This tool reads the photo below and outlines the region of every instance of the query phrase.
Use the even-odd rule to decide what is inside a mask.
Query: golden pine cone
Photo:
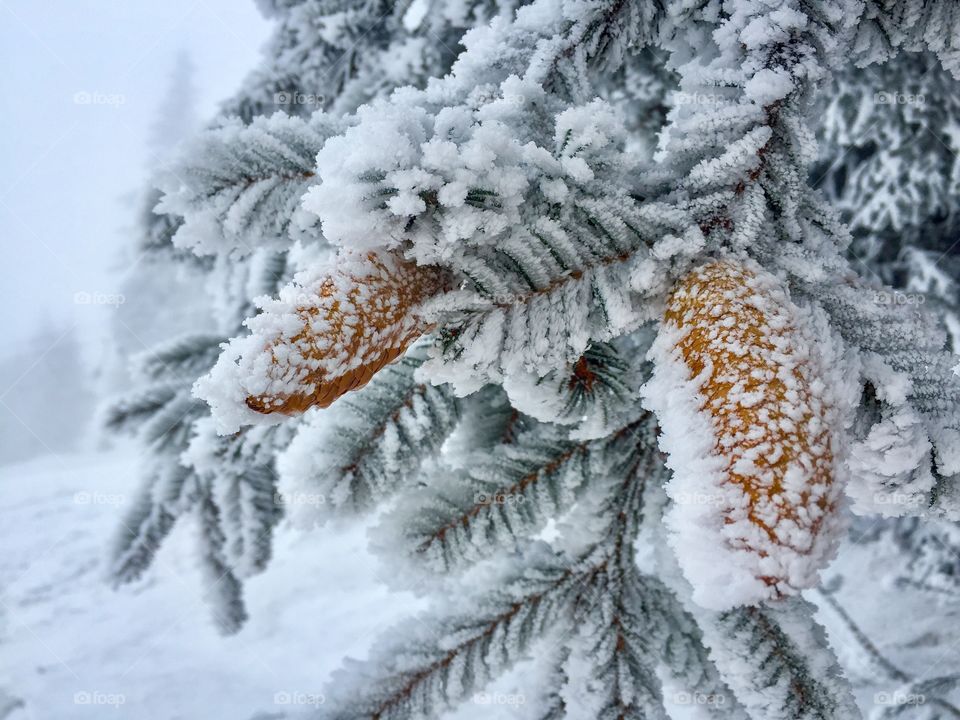
[[[257,413],[295,415],[313,407],[327,407],[344,393],[364,386],[386,365],[398,357],[419,337],[432,328],[417,312],[418,305],[444,289],[446,276],[440,268],[418,265],[391,254],[368,253],[360,262],[339,263],[334,272],[322,278],[313,293],[305,293],[305,303],[294,308],[301,328],[293,337],[278,336],[272,339],[264,350],[270,354],[268,391],[246,397],[246,405]]]
[[[679,483],[686,489],[702,487],[705,494],[692,502],[713,502],[721,520],[702,510],[695,510],[691,537],[713,539],[729,548],[731,562],[749,568],[749,574],[763,584],[751,590],[757,600],[777,598],[814,583],[817,571],[832,554],[831,541],[819,537],[825,520],[833,515],[838,502],[831,437],[831,413],[814,348],[814,340],[804,317],[774,276],[728,261],[714,261],[689,273],[676,284],[668,299],[661,335],[669,340],[663,352],[682,364],[680,384],[694,389],[692,404],[701,418],[676,423],[671,431],[690,434],[698,422],[712,431],[709,438],[672,440],[674,453],[686,443],[712,444],[712,458],[707,457],[709,472],[691,471]],[[723,578],[723,569],[706,567],[701,563],[692,573],[714,578]],[[680,518],[674,525],[682,535],[688,521]],[[696,476],[713,474],[709,481]]]

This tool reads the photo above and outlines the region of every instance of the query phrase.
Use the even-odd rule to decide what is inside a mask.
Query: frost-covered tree
[[[947,323],[951,348],[957,351],[960,327],[954,314],[960,253],[954,243],[960,235],[960,162],[957,155],[960,145],[956,124],[960,109],[955,80],[931,54],[903,53],[883,65],[846,69],[836,75],[831,92],[825,94],[824,122],[819,129],[822,137],[821,160],[813,169],[813,178],[841,212],[853,235],[851,252],[861,271],[902,292],[890,301],[912,304],[924,302]]]
[[[538,666],[537,718],[667,718],[682,697],[714,717],[770,719],[851,719],[861,714],[808,598],[843,538],[850,516],[896,516],[949,528],[960,516],[960,379],[948,337],[956,308],[955,266],[936,255],[954,232],[953,160],[935,145],[955,142],[960,9],[952,0],[532,0],[528,3],[263,1],[278,25],[263,67],[162,177],[154,236],[173,262],[198,262],[207,274],[213,330],[172,338],[140,356],[142,388],[114,406],[108,424],[138,434],[151,458],[145,481],[114,548],[113,575],[119,582],[138,577],[179,517],[195,517],[216,620],[229,633],[245,621],[241,582],[270,562],[270,536],[287,507],[300,523],[377,511],[383,516],[372,542],[401,587],[437,589],[435,611],[381,640],[367,661],[346,664],[322,710],[328,718],[436,717],[524,659]],[[919,677],[899,671],[889,679],[921,688],[930,717],[954,717],[955,676]],[[917,581],[937,562],[908,549]],[[918,548],[922,536],[903,525],[904,548]],[[879,709],[885,718],[917,709],[900,704]],[[901,146],[919,124],[933,135]],[[848,615],[827,589],[817,597]],[[925,102],[889,102],[890,93]],[[324,502],[285,503],[304,495]]]
[[[0,390],[0,464],[10,463],[45,454],[67,454],[80,450],[91,425],[90,418],[94,402],[91,373],[85,361],[76,327],[47,318],[42,321],[29,339],[20,346],[8,347],[0,356],[0,376],[3,386]],[[48,408],[56,406],[59,411],[51,416]],[[87,298],[81,293],[76,296],[81,303]]]
[[[174,247],[169,240],[178,225],[176,219],[153,212],[162,194],[150,185],[136,199],[138,214],[135,241],[126,246],[118,262],[121,275],[120,288],[123,301],[117,305],[110,322],[113,355],[101,373],[101,383],[107,395],[112,397],[138,383],[129,360],[150,351],[153,346],[177,334],[186,326],[198,331],[209,332],[214,325],[209,313],[198,313],[196,308],[206,305],[207,297],[204,289],[207,261]],[[148,149],[151,175],[173,154],[178,146],[198,131],[194,66],[188,54],[182,50],[176,57],[166,91],[160,101],[158,113],[150,133]]]

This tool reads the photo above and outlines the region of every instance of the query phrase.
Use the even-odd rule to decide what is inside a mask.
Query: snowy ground
[[[266,573],[248,583],[247,594],[251,621],[237,637],[221,638],[213,629],[202,596],[201,577],[194,560],[190,525],[178,528],[163,548],[148,579],[115,592],[102,581],[102,560],[124,498],[136,485],[136,458],[130,451],[111,454],[49,458],[0,468],[0,507],[4,521],[0,530],[0,580],[4,617],[0,648],[0,685],[25,704],[9,717],[42,720],[107,717],[167,720],[178,718],[247,718],[259,711],[269,714],[308,710],[321,694],[325,680],[345,652],[361,656],[376,634],[415,606],[410,596],[387,595],[365,558],[363,529],[280,533],[275,561]]]
[[[251,621],[237,637],[223,638],[214,631],[202,595],[202,582],[193,557],[192,526],[179,527],[164,547],[147,579],[115,592],[102,581],[102,559],[122,505],[137,482],[137,457],[131,449],[109,453],[44,458],[0,468],[0,582],[3,618],[0,633],[0,687],[24,703],[9,714],[10,720],[66,720],[86,718],[133,718],[140,720],[279,718],[307,714],[322,697],[325,683],[344,655],[363,656],[378,633],[420,607],[411,595],[390,593],[377,581],[375,565],[366,554],[364,528],[331,528],[307,533],[285,529],[279,535],[271,568],[246,586]],[[838,566],[847,578],[838,595],[884,653],[909,674],[942,675],[956,671],[960,660],[960,627],[950,606],[919,597],[905,605],[905,590],[876,587],[867,595],[868,579],[890,573],[881,554],[847,549]],[[886,675],[826,608],[823,614],[867,713],[880,713],[877,693],[894,694],[903,684]],[[526,718],[535,708],[468,703],[456,718]],[[523,669],[498,684],[496,691],[508,694],[522,683]],[[900,593],[894,617],[883,596],[891,591]],[[905,709],[900,718],[926,718],[919,706]],[[0,693],[0,718],[4,717],[4,700]]]

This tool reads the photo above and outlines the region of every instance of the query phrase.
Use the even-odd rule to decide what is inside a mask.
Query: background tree
[[[66,454],[78,449],[90,427],[88,419],[94,406],[91,374],[82,357],[75,327],[46,321],[37,330],[24,349],[0,358],[0,367],[5,384],[0,393],[0,462],[13,462],[48,453]],[[82,303],[91,301],[91,294],[81,292],[74,298]],[[55,405],[59,411],[52,416],[47,410]]]

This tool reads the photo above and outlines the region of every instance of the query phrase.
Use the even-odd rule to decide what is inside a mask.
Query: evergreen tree
[[[155,213],[155,208],[162,195],[152,185],[137,197],[138,220],[137,237],[124,251],[120,259],[122,266],[121,294],[124,300],[110,319],[113,357],[100,378],[106,394],[112,398],[140,382],[130,362],[160,343],[179,335],[186,326],[197,332],[213,332],[215,326],[211,314],[196,312],[207,302],[205,263],[191,254],[173,247],[169,240],[179,223],[172,217]],[[196,91],[193,80],[194,66],[188,54],[182,50],[176,57],[166,93],[161,99],[159,111],[149,136],[150,170],[151,177],[172,157],[178,147],[201,128],[196,115]]]
[[[381,640],[367,661],[346,665],[322,710],[326,718],[434,717],[530,657],[543,680],[536,708],[542,718],[666,718],[682,696],[718,718],[841,720],[860,716],[848,683],[802,591],[815,587],[843,537],[849,514],[894,516],[916,582],[941,582],[943,565],[929,540],[960,515],[960,381],[947,332],[956,333],[956,264],[942,261],[955,235],[955,161],[935,143],[952,148],[960,41],[960,8],[951,0],[531,0],[527,3],[264,0],[278,26],[263,66],[161,179],[159,211],[147,232],[170,263],[193,263],[207,274],[215,329],[168,340],[140,357],[141,388],[113,406],[109,426],[138,434],[151,457],[143,488],[113,548],[113,576],[120,582],[139,577],[178,518],[194,515],[215,618],[230,633],[245,621],[241,582],[269,563],[271,534],[284,513],[309,524],[329,517],[384,510],[374,541],[401,585],[441,588],[458,598]],[[921,677],[891,671],[889,677],[931,698],[925,710],[951,718],[955,676]],[[323,502],[284,502],[306,494]]]
[[[45,319],[22,347],[16,347],[0,358],[0,375],[3,379],[3,386],[0,390],[0,464],[19,461],[44,454],[66,454],[80,449],[91,424],[89,420],[94,403],[90,371],[84,362],[76,327]],[[75,299],[81,303],[90,300],[86,293],[78,293]],[[48,408],[56,406],[58,412],[51,415]]]

